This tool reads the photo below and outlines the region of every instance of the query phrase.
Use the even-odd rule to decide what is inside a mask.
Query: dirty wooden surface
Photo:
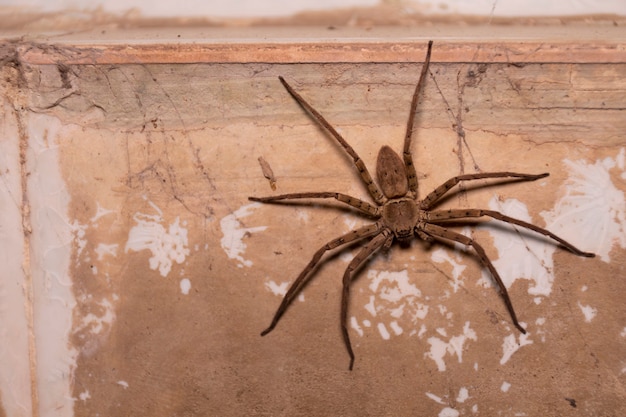
[[[29,149],[29,172],[36,172],[44,163],[35,156],[53,148],[66,200],[66,212],[48,220],[53,225],[73,225],[67,276],[70,326],[65,335],[69,344],[65,373],[34,360],[33,406],[43,415],[61,404],[77,416],[110,415],[434,415],[451,408],[463,415],[618,415],[624,413],[624,264],[624,233],[626,61],[605,50],[606,59],[572,53],[578,44],[560,45],[571,52],[542,56],[531,43],[508,41],[498,47],[517,51],[515,61],[491,63],[484,59],[437,59],[437,54],[460,44],[435,39],[433,60],[417,118],[413,147],[422,196],[454,174],[508,170],[529,173],[551,172],[545,180],[454,193],[444,206],[506,209],[513,202],[536,224],[546,227],[546,215],[562,235],[583,249],[606,255],[584,260],[557,248],[547,256],[542,252],[553,245],[523,232],[506,230],[513,240],[503,245],[499,227],[482,225],[464,230],[485,245],[492,260],[507,259],[510,265],[500,264],[519,318],[530,332],[526,338],[516,333],[500,298],[470,252],[416,242],[409,248],[395,247],[368,263],[353,284],[350,314],[356,368],[351,373],[339,330],[340,278],[355,247],[330,258],[271,334],[261,337],[281,299],[280,289],[292,282],[320,245],[369,220],[335,207],[251,205],[246,197],[301,191],[337,191],[368,198],[348,157],[297,105],[276,79],[281,74],[340,131],[373,172],[378,149],[386,144],[400,150],[412,92],[420,72],[426,41],[416,46],[413,62],[392,61],[318,62],[304,54],[298,63],[157,63],[81,61],[63,61],[62,54],[45,64],[27,54],[19,66],[5,66],[4,120],[20,134],[10,139]],[[48,274],[34,272],[29,286],[36,300],[56,297]],[[31,350],[46,350],[42,332],[47,319],[34,304]],[[46,395],[48,384],[66,385],[73,401]],[[259,165],[259,156],[271,167],[277,183],[274,192]],[[575,181],[596,184],[597,196],[585,195]],[[24,179],[30,193],[45,193],[45,187]],[[44,256],[29,267],[48,271]],[[568,192],[579,196],[577,205],[569,205]],[[23,210],[37,203],[17,199]],[[479,48],[490,57],[489,43]],[[29,240],[46,231],[34,229]]]

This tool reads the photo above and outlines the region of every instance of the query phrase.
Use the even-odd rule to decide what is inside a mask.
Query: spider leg
[[[313,116],[314,120],[321,126],[327,130],[339,143],[349,155],[353,158],[354,164],[374,201],[380,205],[384,203],[385,198],[380,190],[373,180],[363,161],[353,149],[328,121],[316,110],[302,98],[302,96],[293,89],[285,80],[281,75],[278,78],[288,92],[298,103],[302,107]]]
[[[483,248],[471,238],[437,225],[425,223],[422,230],[433,237],[451,241],[455,241],[467,246],[471,246],[477,254],[481,262],[490,272],[497,284],[513,323],[521,333],[526,334],[526,331],[519,323],[506,288],[497,271],[487,256]]]
[[[417,195],[418,185],[417,176],[410,149],[411,141],[419,98],[429,67],[433,41],[429,41],[425,60],[423,64],[419,80],[416,86],[412,100],[410,110],[405,136],[403,154],[404,162],[406,167],[409,189],[415,196]]]
[[[496,211],[479,209],[455,209],[451,210],[445,210],[428,212],[428,222],[434,222],[470,218],[477,218],[486,216],[495,219],[523,227],[548,237],[554,240],[571,252],[579,256],[590,257],[594,257],[595,254],[583,251],[551,232],[545,229],[524,221],[508,216]]]
[[[271,203],[284,200],[293,199],[327,198],[334,198],[339,201],[355,208],[365,214],[374,217],[380,217],[380,209],[377,207],[369,203],[354,197],[345,194],[333,192],[307,192],[303,193],[295,193],[266,197],[249,197],[249,200],[264,203]]]
[[[311,260],[299,275],[288,290],[276,312],[269,327],[264,330],[261,334],[262,337],[272,331],[288,307],[304,286],[312,277],[310,273],[319,262],[326,251],[337,248],[346,244],[360,240],[376,234],[380,233],[382,226],[382,222],[378,222],[353,230],[337,238],[330,241],[322,247],[316,252]]]
[[[349,264],[343,276],[343,288],[341,306],[341,323],[343,339],[350,358],[349,370],[353,370],[353,365],[355,358],[351,345],[347,324],[347,317],[349,297],[349,290],[353,274],[372,254],[383,246],[387,245],[389,241],[393,240],[393,235],[389,229],[383,229],[381,233],[377,235],[364,246],[361,250],[352,260]]]
[[[544,173],[536,175],[508,172],[494,172],[490,173],[482,173],[468,174],[456,176],[448,180],[430,193],[420,202],[420,208],[427,210],[437,203],[448,191],[460,182],[465,181],[493,178],[516,178],[522,181],[534,181],[548,176],[550,173]]]

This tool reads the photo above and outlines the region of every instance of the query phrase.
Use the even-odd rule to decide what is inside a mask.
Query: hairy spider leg
[[[430,62],[433,40],[429,41],[425,60],[422,67],[419,80],[416,86],[412,99],[409,116],[407,124],[404,142],[403,157],[406,168],[409,189],[413,197],[417,199],[418,183],[416,171],[413,161],[412,154],[410,149],[416,114],[421,91],[423,90],[423,86],[428,72]]]
[[[497,211],[480,209],[452,209],[450,210],[430,211],[427,215],[427,221],[436,223],[454,220],[459,220],[471,218],[488,217],[505,222],[517,225],[526,228],[550,238],[554,240],[571,252],[576,255],[586,257],[594,257],[595,253],[585,252],[544,228],[539,227],[532,224],[503,214]]]
[[[494,172],[490,173],[483,173],[467,174],[456,176],[448,180],[444,183],[436,188],[423,199],[420,203],[420,208],[423,210],[428,210],[438,203],[446,193],[461,181],[467,181],[491,178],[510,178],[517,179],[520,181],[534,181],[549,176],[549,173],[544,173],[536,175],[510,172]]]
[[[285,80],[281,75],[279,79],[288,92],[298,103],[302,107],[313,116],[314,120],[321,126],[327,130],[339,143],[349,155],[353,158],[354,164],[358,171],[362,180],[367,187],[369,193],[377,204],[382,205],[386,200],[382,193],[372,178],[363,161],[353,149],[328,121],[316,110],[301,97]]]
[[[341,305],[341,325],[344,342],[350,358],[349,370],[353,369],[355,357],[351,344],[347,324],[347,318],[349,299],[349,290],[353,277],[353,273],[375,252],[379,249],[384,246],[390,245],[393,238],[391,230],[385,228],[362,248],[352,260],[349,264],[343,276],[343,287]]]
[[[358,210],[364,214],[374,217],[380,217],[380,209],[372,204],[346,194],[334,192],[306,192],[302,193],[292,193],[274,196],[264,197],[247,197],[251,201],[266,203],[275,203],[283,200],[304,199],[327,198],[333,198]]]
[[[351,231],[338,238],[331,240],[317,251],[311,260],[290,287],[277,310],[269,327],[262,332],[261,337],[272,331],[288,307],[308,281],[314,276],[310,273],[320,261],[323,255],[328,251],[350,243],[353,243],[371,236],[380,234],[382,229],[382,223],[380,221]]]
[[[487,256],[482,246],[472,239],[461,234],[437,225],[425,223],[422,230],[427,234],[433,237],[445,240],[458,242],[466,246],[471,246],[477,254],[481,262],[490,272],[495,281],[499,287],[499,291],[504,301],[513,323],[521,333],[526,334],[526,331],[519,323],[506,288],[497,271]]]

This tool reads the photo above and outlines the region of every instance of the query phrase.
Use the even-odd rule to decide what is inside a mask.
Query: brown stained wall
[[[301,191],[339,191],[368,198],[348,156],[307,117],[281,86],[276,77],[282,75],[336,126],[373,172],[377,151],[384,143],[400,150],[411,96],[421,63],[305,63],[299,63],[28,65],[25,72],[30,104],[27,115],[43,117],[59,125],[47,138],[58,150],[58,165],[69,194],[67,219],[85,232],[74,240],[69,274],[75,305],[69,343],[77,352],[71,385],[75,416],[148,415],[152,416],[211,415],[437,415],[448,407],[463,415],[620,415],[624,413],[624,279],[625,251],[616,241],[606,258],[585,259],[557,249],[545,270],[555,275],[549,296],[532,294],[533,278],[515,280],[509,291],[518,315],[529,331],[528,338],[519,338],[496,290],[480,282],[481,266],[471,255],[443,247],[450,261],[435,262],[433,248],[418,242],[374,257],[353,282],[350,312],[363,333],[350,329],[357,360],[351,373],[339,329],[339,304],[346,257],[332,256],[270,335],[259,337],[281,300],[268,289],[274,284],[292,282],[319,246],[355,226],[369,222],[342,209],[301,206],[251,206],[246,197]],[[551,172],[546,180],[460,192],[445,202],[450,207],[486,207],[493,196],[501,203],[513,198],[524,202],[534,223],[545,226],[541,213],[554,209],[574,177],[564,161],[615,161],[606,170],[616,191],[624,193],[624,103],[626,64],[549,62],[528,64],[439,62],[434,59],[419,110],[413,147],[422,196],[449,177],[463,173],[511,170],[530,173]],[[471,232],[495,261],[499,255],[488,225]],[[537,257],[534,238],[522,232],[522,264]],[[265,157],[277,178],[277,191],[273,192],[256,159]],[[432,356],[436,342],[449,343],[442,371]],[[502,363],[507,336],[523,346]],[[574,224],[573,244],[594,252],[594,239],[578,238]],[[373,283],[387,271],[409,281]],[[591,306],[597,313],[588,323],[582,307]],[[180,243],[157,255],[161,242]],[[418,296],[406,297],[406,287],[420,290]],[[180,262],[158,263],[176,253]],[[458,282],[453,265],[465,266]],[[187,279],[192,287],[186,295],[181,289]],[[378,306],[375,316],[365,306]],[[428,310],[421,318],[417,305]]]

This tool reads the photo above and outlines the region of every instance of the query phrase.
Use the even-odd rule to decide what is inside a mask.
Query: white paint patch
[[[75,331],[76,332],[88,327],[92,334],[100,334],[104,329],[107,333],[110,330],[111,326],[115,319],[115,310],[113,304],[107,299],[105,298],[96,304],[103,308],[104,313],[98,316],[92,313],[90,313],[82,317],[81,324]]]
[[[582,312],[585,318],[585,322],[589,323],[594,319],[597,314],[597,309],[594,308],[588,305],[583,305],[579,302],[578,301],[578,305]]]
[[[278,284],[274,280],[270,280],[264,283],[265,288],[277,296],[284,297],[288,290],[289,282],[285,281]],[[305,300],[304,292],[301,290],[296,299],[300,302],[304,302]]]
[[[384,340],[388,340],[390,339],[390,335],[384,324],[385,323],[378,323],[377,327],[379,332],[381,336]]]
[[[25,310],[28,294],[25,284],[27,281],[23,264],[24,260],[24,233],[21,209],[23,192],[21,178],[19,133],[13,111],[5,98],[3,102],[0,147],[0,263],[2,267],[2,275],[0,279],[0,344],[0,393],[3,414],[7,416],[30,416],[34,414],[31,401],[31,359],[29,355],[29,325]],[[68,344],[64,333],[52,331],[53,341],[57,348]],[[71,323],[71,309],[60,317],[62,324],[54,323],[55,327],[63,332],[68,321]],[[57,396],[71,395],[68,382],[66,387],[55,386]],[[61,201],[69,197],[63,185],[57,193],[53,193],[53,197],[59,197]],[[29,167],[29,181],[35,175],[40,175]],[[44,144],[36,141],[36,151],[41,152]],[[61,407],[73,407],[62,397]],[[46,168],[58,170],[58,161]],[[45,197],[50,190],[44,189],[40,197]],[[72,367],[66,363],[63,369],[69,372]],[[58,171],[54,177],[61,179]],[[71,248],[67,254],[60,254],[69,257]],[[65,241],[65,233],[60,240]]]
[[[442,398],[434,394],[427,392],[425,393],[427,397],[441,405],[445,405],[445,404],[442,400]]]
[[[621,332],[620,331],[620,336],[622,337],[626,337],[626,328],[625,326]]]
[[[154,203],[148,202],[158,214],[147,214],[138,212],[132,217],[137,224],[130,229],[128,240],[125,247],[125,253],[130,250],[135,251],[149,250],[152,254],[149,260],[149,265],[150,269],[154,270],[158,269],[159,273],[164,277],[168,275],[174,262],[179,264],[183,263],[190,252],[188,248],[187,229],[181,226],[179,217],[176,217],[173,223],[169,224],[167,228],[163,225],[162,211]]]
[[[421,293],[419,289],[409,282],[407,270],[396,272],[380,271],[370,270],[368,273],[368,277],[371,281],[369,287],[372,292],[377,293],[381,299],[394,303],[400,302],[403,298],[411,296],[414,297],[421,297]]]
[[[100,206],[99,202],[97,202],[97,207],[96,214],[89,220],[93,223],[94,223],[102,217],[108,214],[115,213],[115,211],[113,210],[106,209]]]
[[[86,233],[88,226],[80,223],[76,220],[71,224],[71,230],[74,236],[74,241],[76,245],[76,257],[80,258],[81,255],[87,244]]]
[[[90,394],[88,390],[85,390],[85,391],[79,394],[79,399],[84,402],[89,399],[91,398]]]
[[[516,279],[524,278],[533,281],[535,285],[530,285],[528,290],[529,294],[534,295],[548,296],[551,292],[554,279],[552,256],[556,249],[556,245],[547,244],[539,239],[525,239],[511,224],[499,222],[503,226],[497,228],[484,226],[493,237],[494,245],[498,252],[498,259],[491,259],[494,266],[500,275],[505,286],[509,289]],[[518,200],[510,198],[501,203],[495,196],[489,202],[489,208],[518,219],[528,222],[533,223],[526,206]],[[483,280],[493,281],[488,271],[483,270]]]
[[[185,295],[188,295],[191,288],[191,283],[189,279],[185,278],[183,278],[182,280],[181,278],[180,285],[181,293]]]
[[[117,384],[121,386],[125,389],[126,389],[130,386],[129,385],[126,381],[122,380],[118,381],[117,380]]]
[[[390,326],[395,335],[398,336],[402,334],[403,332],[403,330],[397,322],[398,321],[392,321],[390,324]]]
[[[470,323],[466,322],[463,329],[463,333],[457,336],[452,336],[447,342],[437,337],[430,337],[427,340],[430,345],[430,352],[425,353],[425,356],[433,360],[437,365],[439,371],[442,372],[446,370],[446,365],[444,361],[445,354],[456,355],[459,363],[462,363],[462,357],[464,345],[467,340],[472,340],[476,341],[477,337],[475,331],[470,328]]]
[[[376,312],[375,300],[375,296],[371,295],[369,298],[370,301],[363,307],[374,317],[376,317],[377,311]]]
[[[60,170],[58,138],[66,137],[71,127],[63,127],[57,118],[30,112],[26,121],[28,142],[25,171],[29,174],[27,191],[33,232],[30,237],[31,272],[34,298],[31,303],[36,306],[33,319],[37,348],[36,370],[40,383],[45,383],[45,389],[39,389],[39,414],[54,413],[58,410],[73,410],[72,390],[78,352],[68,340],[73,329],[74,309],[77,303],[72,288],[72,280],[69,274],[75,242],[74,226],[68,220],[68,205],[71,199]],[[22,415],[24,406],[28,401],[20,405],[20,410],[14,415]],[[2,392],[3,405],[10,392]]]
[[[548,229],[580,248],[596,253],[605,262],[610,262],[609,254],[612,247],[617,244],[624,250],[626,246],[626,200],[623,192],[616,187],[611,178],[611,170],[617,170],[623,179],[626,174],[624,163],[626,149],[622,148],[616,157],[598,160],[593,164],[589,164],[585,161],[571,161],[566,159],[564,163],[568,169],[570,176],[566,183],[562,188],[564,195],[555,205],[551,211],[541,213],[546,222]]]
[[[267,289],[274,294],[274,295],[283,297],[286,295],[289,284],[290,283],[285,281],[278,284],[272,280],[270,280],[264,284],[266,289]]]
[[[438,417],[457,417],[460,415],[459,411],[449,407],[445,407],[438,415]]]
[[[462,403],[466,401],[469,397],[468,389],[464,387],[462,387],[459,391],[459,393],[456,399],[457,402]]]
[[[508,392],[511,386],[511,384],[505,381],[504,381],[501,386],[500,388],[502,392]]]
[[[221,247],[230,259],[235,259],[239,268],[244,266],[249,267],[253,265],[252,261],[244,259],[243,255],[247,247],[243,240],[246,235],[266,230],[268,226],[261,226],[248,228],[244,228],[240,220],[248,216],[252,213],[252,209],[259,207],[262,203],[252,203],[242,207],[233,213],[224,217],[220,222],[220,226],[222,231],[223,236],[221,240]]]
[[[369,270],[367,276],[370,281],[369,289],[373,294],[369,296],[369,302],[363,306],[371,318],[376,316],[379,320],[378,331],[385,340],[391,336],[388,330],[390,327],[396,337],[405,331],[398,321],[406,314],[412,323],[416,324],[418,319],[423,319],[428,311],[428,307],[416,300],[422,297],[421,292],[414,284],[410,283],[407,270],[396,272]],[[380,321],[389,318],[388,322]],[[385,331],[380,331],[382,325]]]
[[[461,276],[467,265],[461,265],[462,258],[457,251],[455,252],[454,257],[451,256],[449,251],[442,248],[438,248],[432,252],[431,257],[432,261],[438,263],[442,263],[446,262],[452,265],[452,276],[453,280],[452,284],[454,293],[457,292],[462,282]]]
[[[533,343],[533,341],[529,339],[530,335],[529,333],[525,334],[519,335],[519,339],[516,339],[515,335],[511,334],[507,336],[503,339],[503,343],[502,347],[503,351],[503,355],[500,361],[500,365],[504,365],[510,358],[513,354],[523,346],[528,345]]]
[[[105,255],[109,255],[116,258],[119,245],[120,244],[109,244],[99,243],[95,249],[95,251],[97,255],[97,260],[99,261],[103,260],[103,259]]]
[[[357,320],[356,317],[352,316],[350,320],[350,322],[351,328],[355,330],[359,335],[359,336],[363,336],[363,330],[359,325]]]

